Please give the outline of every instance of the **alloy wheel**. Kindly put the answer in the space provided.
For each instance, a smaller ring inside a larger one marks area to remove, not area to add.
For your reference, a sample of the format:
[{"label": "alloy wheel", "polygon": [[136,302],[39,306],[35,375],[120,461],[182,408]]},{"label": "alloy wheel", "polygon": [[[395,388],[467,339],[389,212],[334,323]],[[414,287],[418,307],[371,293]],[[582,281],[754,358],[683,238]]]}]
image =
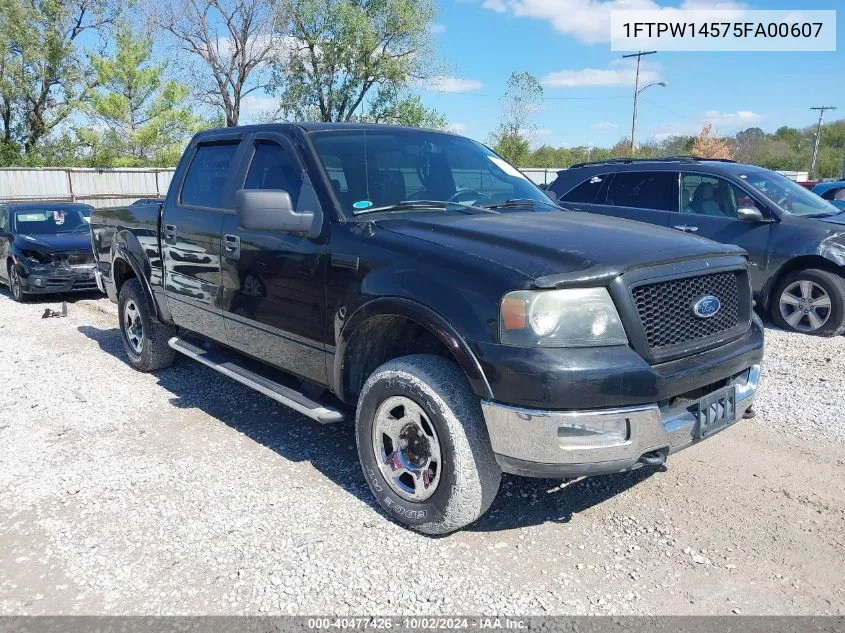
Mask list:
[{"label": "alloy wheel", "polygon": [[417,502],[424,501],[433,495],[437,488],[442,473],[442,457],[440,444],[434,427],[423,409],[411,399],[403,396],[392,396],[385,400],[376,411],[372,435],[373,449],[380,471],[393,491],[406,500]]},{"label": "alloy wheel", "polygon": [[143,348],[144,339],[142,323],[137,305],[133,299],[129,299],[124,306],[123,330],[129,345],[136,354],[140,354]]},{"label": "alloy wheel", "polygon": [[825,289],[821,285],[806,279],[793,282],[784,289],[779,299],[779,308],[782,317],[794,330],[805,332],[813,332],[824,326],[831,316],[831,298]]}]

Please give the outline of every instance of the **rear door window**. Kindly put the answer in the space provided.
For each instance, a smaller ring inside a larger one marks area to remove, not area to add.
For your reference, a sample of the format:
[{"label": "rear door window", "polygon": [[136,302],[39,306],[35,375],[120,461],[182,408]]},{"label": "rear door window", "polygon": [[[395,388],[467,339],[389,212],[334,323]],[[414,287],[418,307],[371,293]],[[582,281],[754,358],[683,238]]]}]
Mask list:
[{"label": "rear door window", "polygon": [[628,207],[666,211],[678,211],[678,172],[620,172],[613,175],[613,179],[608,188],[606,203],[613,206]]},{"label": "rear door window", "polygon": [[565,202],[578,203],[587,203],[604,202],[600,199],[599,194],[607,179],[607,175],[604,174],[600,175],[594,175],[563,195],[560,199]]},{"label": "rear door window", "polygon": [[219,209],[224,208],[223,197],[224,189],[231,165],[238,148],[238,142],[199,145],[185,176],[180,197],[181,205]]}]

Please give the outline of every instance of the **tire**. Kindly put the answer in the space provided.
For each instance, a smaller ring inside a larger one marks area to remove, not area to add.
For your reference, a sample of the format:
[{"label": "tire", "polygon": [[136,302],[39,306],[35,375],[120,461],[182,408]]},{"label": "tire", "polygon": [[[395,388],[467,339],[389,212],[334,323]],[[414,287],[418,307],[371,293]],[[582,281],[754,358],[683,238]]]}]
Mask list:
[{"label": "tire", "polygon": [[168,340],[177,334],[176,327],[153,321],[147,298],[137,278],[131,278],[124,283],[120,289],[118,303],[119,327],[124,347],[130,364],[138,371],[150,372],[170,366],[174,362],[175,351],[168,346]]},{"label": "tire", "polygon": [[[365,478],[381,507],[398,522],[422,533],[433,535],[445,534],[463,528],[483,515],[496,497],[501,479],[501,470],[493,454],[479,402],[459,367],[447,359],[432,355],[411,355],[392,360],[377,368],[366,382],[360,395],[356,415],[356,437],[358,452]],[[382,458],[393,445],[385,439],[391,434],[379,432],[385,425],[376,419],[380,414],[401,427],[404,419],[423,421],[404,428],[400,434],[405,451],[399,450],[402,455],[413,457],[402,462]],[[414,494],[407,491],[414,476],[406,473],[390,481],[383,470],[413,462],[419,455],[411,451],[415,445],[421,454],[428,453],[432,467],[415,483]],[[440,452],[435,469],[433,454]],[[429,496],[415,500],[408,495]],[[427,481],[431,486],[426,490],[423,481]],[[418,449],[424,444],[428,450]]]},{"label": "tire", "polygon": [[818,269],[805,269],[791,272],[783,277],[776,286],[772,295],[770,310],[774,322],[781,328],[812,335],[828,337],[842,334],[845,330],[845,279],[835,273]]},{"label": "tire", "polygon": [[9,264],[7,269],[8,279],[8,284],[11,296],[13,300],[19,303],[24,303],[29,301],[29,295],[23,291],[21,281],[19,275],[15,269],[14,264]]}]

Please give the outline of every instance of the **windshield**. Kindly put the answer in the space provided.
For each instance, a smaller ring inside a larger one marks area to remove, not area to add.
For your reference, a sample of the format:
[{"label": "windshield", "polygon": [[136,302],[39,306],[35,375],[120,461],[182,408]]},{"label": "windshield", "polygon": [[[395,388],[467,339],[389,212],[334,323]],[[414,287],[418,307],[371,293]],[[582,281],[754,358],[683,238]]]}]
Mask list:
[{"label": "windshield", "polygon": [[[482,145],[462,137],[430,131],[384,128],[313,132],[312,137],[315,148],[345,214],[353,215],[396,205],[401,202],[422,201],[437,203],[454,202],[462,205],[487,206],[514,201],[513,207],[531,209],[536,203],[543,210],[557,209],[546,195],[516,169]],[[417,205],[403,205],[403,209],[427,207],[421,203]]]},{"label": "windshield", "polygon": [[88,220],[80,208],[30,208],[14,211],[13,216],[15,232],[19,234],[59,234],[87,230],[89,225]]},{"label": "windshield", "polygon": [[840,211],[817,195],[782,175],[768,170],[760,169],[750,169],[739,174],[741,178],[755,189],[763,193],[790,214],[798,216],[812,216],[831,215],[839,213]]}]

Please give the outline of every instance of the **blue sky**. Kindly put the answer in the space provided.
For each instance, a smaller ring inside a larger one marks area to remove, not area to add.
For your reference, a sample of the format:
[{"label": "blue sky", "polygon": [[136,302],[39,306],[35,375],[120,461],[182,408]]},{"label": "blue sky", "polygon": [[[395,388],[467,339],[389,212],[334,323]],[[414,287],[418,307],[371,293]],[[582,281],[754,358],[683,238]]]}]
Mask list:
[{"label": "blue sky", "polygon": [[[435,84],[442,89],[420,91],[425,103],[441,111],[458,132],[484,141],[497,123],[499,100],[511,71],[529,71],[544,83],[545,102],[535,121],[539,128],[533,144],[607,146],[630,134],[634,63],[620,60],[621,54],[611,51],[602,27],[609,6],[619,6],[627,0],[441,0],[435,26],[437,51],[444,64],[444,78]],[[815,123],[818,114],[808,109],[817,105],[838,105],[842,110],[825,116],[845,118],[845,30],[841,11],[837,18],[837,52],[793,52],[771,53],[739,52],[662,52],[648,58],[646,79],[667,81],[668,87],[653,86],[641,95],[638,141],[697,132],[705,119],[713,122],[718,132],[728,134],[754,125],[772,131],[782,125],[801,127]],[[836,9],[844,6],[840,0],[818,0],[806,3],[779,0],[751,1],[741,3],[748,9]],[[628,0],[627,4],[654,6],[681,6],[681,0]],[[685,0],[697,6],[737,5],[723,0]]]}]

